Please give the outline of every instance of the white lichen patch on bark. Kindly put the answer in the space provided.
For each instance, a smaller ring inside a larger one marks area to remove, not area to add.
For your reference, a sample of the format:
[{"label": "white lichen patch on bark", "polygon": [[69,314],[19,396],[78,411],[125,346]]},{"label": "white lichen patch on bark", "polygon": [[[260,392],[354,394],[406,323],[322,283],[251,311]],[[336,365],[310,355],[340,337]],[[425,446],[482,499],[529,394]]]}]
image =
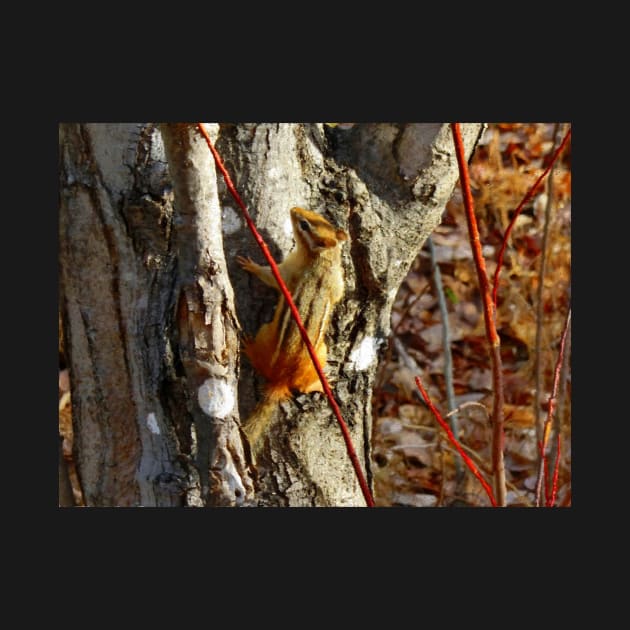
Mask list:
[{"label": "white lichen patch on bark", "polygon": [[158,435],[161,433],[156,417],[155,413],[150,412],[147,417],[146,423],[151,433]]},{"label": "white lichen patch on bark", "polygon": [[377,340],[373,337],[369,336],[364,338],[358,346],[350,353],[350,364],[352,368],[358,371],[366,371],[376,359],[377,355]]},{"label": "white lichen patch on bark", "polygon": [[213,378],[209,378],[199,387],[198,394],[198,402],[200,407],[204,413],[211,417],[221,418],[225,418],[232,413],[235,405],[235,396],[233,388],[223,379]]},{"label": "white lichen patch on bark", "polygon": [[227,484],[237,506],[242,505],[246,496],[246,491],[239,473],[234,464],[233,460],[229,458],[226,463],[223,473],[223,477]]},{"label": "white lichen patch on bark", "polygon": [[242,227],[243,222],[238,214],[232,206],[224,205],[222,209],[222,229],[225,234],[233,234],[239,231]]}]

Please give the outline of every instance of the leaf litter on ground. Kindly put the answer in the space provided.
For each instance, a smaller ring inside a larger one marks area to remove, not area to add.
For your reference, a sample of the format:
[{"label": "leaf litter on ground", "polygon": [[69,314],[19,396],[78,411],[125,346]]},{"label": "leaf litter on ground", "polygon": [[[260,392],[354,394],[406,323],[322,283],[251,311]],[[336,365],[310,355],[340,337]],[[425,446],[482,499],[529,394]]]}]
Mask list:
[{"label": "leaf litter on ground", "polygon": [[[441,329],[442,323],[432,277],[429,253],[426,245],[414,262],[397,295],[392,312],[392,342],[379,369],[373,399],[374,418],[373,437],[375,496],[377,505],[438,506],[489,506],[489,500],[477,480],[466,470],[462,478],[456,479],[456,455],[414,387],[414,377],[420,375],[433,401],[447,414]],[[505,458],[508,486],[508,506],[533,506],[538,457],[534,409],[535,377],[536,302],[547,193],[546,181],[516,221],[505,255],[498,294],[497,325],[501,340],[505,397]],[[458,413],[461,445],[473,454],[476,463],[491,480],[491,431],[488,414],[492,406],[492,377],[476,273],[469,242],[461,192],[457,186],[432,237],[449,310],[456,404],[469,403]],[[501,123],[489,125],[472,159],[470,167],[475,207],[488,273],[492,279],[501,242],[516,207],[545,168],[553,145],[554,123]],[[542,357],[544,380],[541,408],[545,414],[560,335],[570,300],[571,262],[571,162],[570,144],[553,171],[553,199],[543,294]],[[563,445],[561,457],[557,505],[571,505],[571,472],[570,369],[558,423]]]}]

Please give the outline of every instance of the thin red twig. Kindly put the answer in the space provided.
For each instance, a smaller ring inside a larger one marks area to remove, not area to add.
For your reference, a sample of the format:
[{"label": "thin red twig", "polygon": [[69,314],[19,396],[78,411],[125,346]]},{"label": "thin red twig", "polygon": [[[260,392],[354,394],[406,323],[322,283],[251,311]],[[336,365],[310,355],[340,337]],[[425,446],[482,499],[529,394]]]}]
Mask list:
[{"label": "thin red twig", "polygon": [[550,492],[548,480],[548,457],[544,453],[542,449],[542,443],[541,446],[541,456],[543,459],[543,483],[546,502],[548,503],[550,496]]},{"label": "thin red twig", "polygon": [[557,493],[558,487],[559,467],[561,452],[561,437],[559,432],[557,436],[556,455],[556,459],[554,467],[554,471],[552,483],[552,489],[550,498],[547,502],[547,507],[553,507],[556,500]]},{"label": "thin red twig", "polygon": [[523,198],[516,210],[506,230],[498,256],[497,260],[497,264],[493,280],[492,301],[496,309],[497,301],[498,279],[502,265],[503,259],[509,236],[520,213],[525,205],[532,197],[540,184],[549,172],[571,136],[571,129],[570,127],[563,140],[553,155],[547,167]]},{"label": "thin red twig", "polygon": [[449,440],[454,446],[468,467],[475,476],[479,480],[487,494],[493,507],[498,506],[490,486],[485,480],[476,466],[460,445],[447,422],[443,418],[437,408],[435,407],[423,386],[420,377],[416,376],[415,379],[416,384],[425,402],[442,428],[446,433]]},{"label": "thin red twig", "polygon": [[[536,325],[534,363],[535,385],[534,408],[535,424],[537,439],[542,439],[543,421],[541,414],[541,403],[544,363],[542,349],[542,335],[544,316],[544,289],[547,270],[547,254],[551,224],[551,211],[553,203],[553,177],[557,162],[552,165],[546,184],[547,200],[545,206],[542,241],[541,250],[539,260],[537,296],[536,301]],[[557,135],[561,124],[555,123],[553,133],[554,143],[549,152],[550,159],[559,145]]]},{"label": "thin red twig", "polygon": [[496,330],[495,315],[495,310],[490,293],[490,285],[481,246],[474,209],[467,162],[465,158],[465,151],[459,123],[451,123],[460,175],[460,184],[462,191],[468,226],[470,241],[478,277],[483,305],[486,334],[491,347],[491,352],[493,383],[493,410],[492,414],[493,432],[492,452],[496,494],[498,505],[502,507],[506,505],[506,487],[505,468],[503,452],[504,430],[504,394],[501,357],[500,352],[500,339]]},{"label": "thin red twig", "polygon": [[571,309],[569,308],[565,321],[564,328],[562,333],[558,355],[554,371],[554,377],[552,391],[549,398],[547,416],[544,426],[541,448],[541,457],[536,488],[536,505],[540,506],[541,501],[542,485],[544,476],[544,470],[545,454],[551,430],[553,414],[555,408],[560,377],[563,360],[566,341],[571,319]]},{"label": "thin red twig", "polygon": [[198,128],[204,137],[213,156],[217,167],[221,173],[228,189],[241,209],[249,228],[270,266],[271,270],[288,305],[322,384],[323,388],[341,429],[348,453],[368,507],[374,507],[374,501],[351,440],[348,428],[342,416],[312,345],[290,293],[281,276],[278,268],[266,244],[257,230],[245,205],[233,184],[229,175],[205,128],[204,123],[197,123]]}]

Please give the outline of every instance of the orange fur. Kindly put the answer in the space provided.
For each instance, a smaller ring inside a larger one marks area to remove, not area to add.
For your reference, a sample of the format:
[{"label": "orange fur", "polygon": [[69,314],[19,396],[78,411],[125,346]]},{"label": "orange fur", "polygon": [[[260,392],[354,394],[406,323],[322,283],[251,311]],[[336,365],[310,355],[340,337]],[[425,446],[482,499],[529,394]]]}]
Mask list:
[{"label": "orange fur", "polygon": [[[327,349],[324,339],[333,307],[342,297],[344,287],[339,244],[347,239],[347,233],[333,226],[319,214],[300,208],[291,208],[291,215],[296,247],[278,267],[297,308],[321,366],[326,365]],[[308,351],[282,294],[275,309],[273,320],[261,326],[255,338],[246,340],[243,349],[253,367],[267,380],[264,397],[243,427],[255,454],[259,448],[259,440],[279,401],[290,397],[293,391],[302,392],[324,391]],[[277,282],[268,268],[238,256],[237,261],[244,269],[278,290]]]}]

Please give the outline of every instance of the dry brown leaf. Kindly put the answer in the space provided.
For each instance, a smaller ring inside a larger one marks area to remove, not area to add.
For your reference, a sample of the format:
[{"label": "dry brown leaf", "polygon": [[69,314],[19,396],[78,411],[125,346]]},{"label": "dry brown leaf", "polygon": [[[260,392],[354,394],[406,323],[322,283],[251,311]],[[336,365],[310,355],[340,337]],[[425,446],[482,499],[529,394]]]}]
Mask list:
[{"label": "dry brown leaf", "polygon": [[535,426],[535,420],[532,406],[514,405],[505,403],[504,408],[504,418],[506,426],[511,426],[521,428],[527,428]]}]

